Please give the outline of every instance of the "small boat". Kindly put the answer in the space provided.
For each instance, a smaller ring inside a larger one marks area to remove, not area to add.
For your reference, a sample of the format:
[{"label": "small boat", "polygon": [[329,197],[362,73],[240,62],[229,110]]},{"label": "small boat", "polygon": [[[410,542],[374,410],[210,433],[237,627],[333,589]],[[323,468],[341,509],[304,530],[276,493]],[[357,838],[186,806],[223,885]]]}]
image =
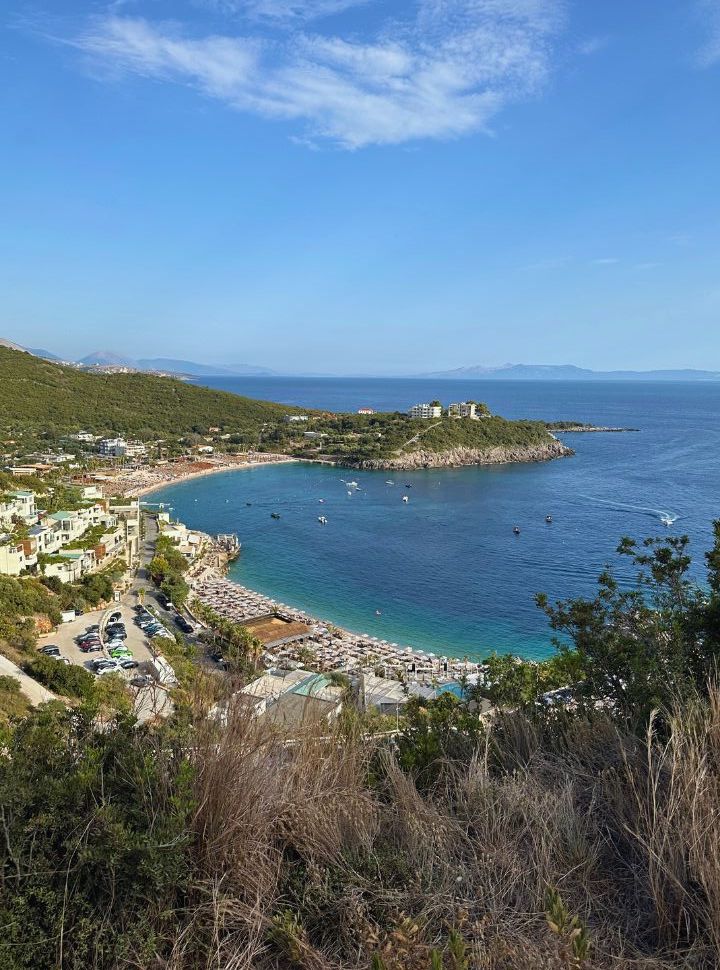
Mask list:
[{"label": "small boat", "polygon": [[379,610],[376,610],[375,613],[376,616],[381,616],[382,614],[383,613]]},{"label": "small boat", "polygon": [[409,497],[406,495],[405,494],[402,498],[402,500],[404,503],[408,503],[409,501]]},{"label": "small boat", "polygon": [[405,487],[407,488],[411,488],[413,487],[411,483],[405,483]]},{"label": "small boat", "polygon": [[553,520],[551,515],[546,515],[545,520],[545,522],[549,524],[552,523]]},{"label": "small boat", "polygon": [[328,519],[324,516],[319,516],[318,518],[318,522],[322,524],[327,524]]},{"label": "small boat", "polygon": [[274,512],[270,514],[273,519],[280,519],[280,513]]},{"label": "small boat", "polygon": [[516,535],[520,535],[521,530],[520,529],[518,526],[514,526],[513,531],[514,534]]},{"label": "small boat", "polygon": [[668,527],[672,525],[673,525],[673,519],[669,516],[662,516],[661,519],[662,524]]},{"label": "small boat", "polygon": [[395,483],[393,481],[389,480],[384,483],[387,485],[394,485]]},{"label": "small boat", "polygon": [[324,504],[324,498],[323,500],[322,498],[318,500],[320,504]]},{"label": "small boat", "polygon": [[249,507],[253,504],[250,502],[246,502],[245,505]]}]

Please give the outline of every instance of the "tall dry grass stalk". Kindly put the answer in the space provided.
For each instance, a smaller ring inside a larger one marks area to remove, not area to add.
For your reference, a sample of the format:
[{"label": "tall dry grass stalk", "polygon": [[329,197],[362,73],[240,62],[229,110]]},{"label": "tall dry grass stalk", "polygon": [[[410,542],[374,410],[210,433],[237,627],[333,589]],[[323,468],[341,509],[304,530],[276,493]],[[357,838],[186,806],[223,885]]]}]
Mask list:
[{"label": "tall dry grass stalk", "polygon": [[[321,740],[310,732],[293,745],[237,713],[224,733],[209,726],[198,735],[194,859],[197,876],[168,965],[171,970],[299,967],[320,970],[375,966],[395,970],[443,966],[500,970],[568,967],[707,970],[720,966],[720,693],[713,688],[708,702],[699,702],[671,716],[669,737],[661,741],[653,723],[643,740],[622,734],[603,716],[543,728],[518,715],[501,716],[469,764],[444,764],[434,791],[422,795],[386,745],[343,735]],[[583,926],[590,940],[588,951],[577,953],[576,930],[566,933],[548,913],[548,892],[568,916],[567,926]],[[450,941],[453,930],[462,938],[465,963],[458,963]]]}]

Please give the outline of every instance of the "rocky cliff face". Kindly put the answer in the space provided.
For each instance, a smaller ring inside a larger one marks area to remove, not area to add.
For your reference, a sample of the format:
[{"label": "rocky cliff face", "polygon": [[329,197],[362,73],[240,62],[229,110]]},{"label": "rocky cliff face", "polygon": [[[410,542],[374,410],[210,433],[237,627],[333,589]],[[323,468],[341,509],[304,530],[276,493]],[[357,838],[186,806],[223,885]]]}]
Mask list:
[{"label": "rocky cliff face", "polygon": [[537,443],[525,446],[507,447],[495,447],[484,449],[457,448],[442,452],[419,450],[386,459],[370,459],[357,462],[342,463],[359,469],[376,470],[402,470],[494,464],[513,462],[538,462],[573,455],[575,451],[556,440],[552,439],[546,443]]}]

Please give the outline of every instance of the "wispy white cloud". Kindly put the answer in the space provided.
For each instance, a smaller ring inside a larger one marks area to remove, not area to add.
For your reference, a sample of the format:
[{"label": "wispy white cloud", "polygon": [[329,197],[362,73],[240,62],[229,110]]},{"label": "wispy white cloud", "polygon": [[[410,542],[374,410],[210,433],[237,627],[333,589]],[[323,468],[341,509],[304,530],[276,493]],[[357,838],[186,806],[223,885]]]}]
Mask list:
[{"label": "wispy white cloud", "polygon": [[252,20],[275,22],[305,22],[317,20],[337,14],[354,7],[373,2],[373,0],[198,0],[205,5],[221,12]]},{"label": "wispy white cloud", "polygon": [[589,56],[607,47],[609,42],[609,38],[605,36],[593,36],[579,43],[577,50],[581,54],[585,56]]},{"label": "wispy white cloud", "polygon": [[720,0],[698,0],[697,9],[705,29],[707,38],[697,54],[698,63],[703,67],[709,67],[720,61]]},{"label": "wispy white cloud", "polygon": [[[304,123],[306,138],[326,138],[350,149],[375,144],[397,144],[422,138],[448,138],[488,129],[494,115],[511,102],[538,94],[550,75],[552,42],[562,24],[562,0],[420,0],[415,19],[405,22],[389,19],[367,40],[315,32],[249,30],[243,34],[194,35],[175,24],[134,17],[109,16],[94,22],[74,43],[100,64],[136,74],[187,84],[237,110]],[[280,5],[286,0],[251,0]],[[321,4],[340,0],[315,0]]]}]

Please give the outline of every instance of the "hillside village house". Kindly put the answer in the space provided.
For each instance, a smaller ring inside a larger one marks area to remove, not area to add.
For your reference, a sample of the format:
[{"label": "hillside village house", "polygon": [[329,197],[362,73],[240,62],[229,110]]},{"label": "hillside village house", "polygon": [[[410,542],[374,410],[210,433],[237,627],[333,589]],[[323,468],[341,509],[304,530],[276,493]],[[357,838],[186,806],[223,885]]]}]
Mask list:
[{"label": "hillside village house", "polygon": [[35,502],[35,492],[24,490],[12,492],[5,496],[5,502],[0,501],[0,527],[8,528],[13,524],[13,518],[21,518],[28,526],[37,521],[37,512]]}]

